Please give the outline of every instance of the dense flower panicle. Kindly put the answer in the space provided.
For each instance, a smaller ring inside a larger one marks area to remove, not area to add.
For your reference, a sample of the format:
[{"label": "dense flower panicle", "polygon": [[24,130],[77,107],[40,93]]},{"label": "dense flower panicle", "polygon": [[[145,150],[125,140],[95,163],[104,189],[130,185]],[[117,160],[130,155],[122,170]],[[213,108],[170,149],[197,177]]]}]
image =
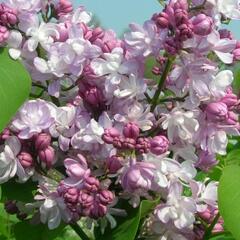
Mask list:
[{"label": "dense flower panicle", "polygon": [[[201,181],[197,180],[203,171],[206,176],[219,162],[219,155],[226,155],[228,147],[228,136],[239,136],[240,127],[239,122],[240,104],[239,97],[231,87],[234,79],[233,71],[226,69],[240,60],[240,45],[231,32],[222,27],[221,21],[225,19],[240,19],[240,12],[237,1],[199,1],[173,0],[167,1],[162,12],[156,14],[142,25],[131,23],[122,40],[112,31],[93,25],[92,15],[82,7],[74,9],[71,0],[42,1],[38,0],[7,0],[0,4],[0,45],[8,47],[10,57],[23,63],[30,75],[33,81],[31,100],[26,101],[6,128],[0,135],[0,184],[12,179],[22,183],[33,180],[37,182],[38,188],[33,203],[6,202],[5,209],[12,214],[16,214],[19,219],[31,218],[35,221],[46,223],[50,229],[57,228],[61,222],[74,223],[81,219],[98,226],[103,231],[109,221],[111,226],[115,227],[114,215],[124,215],[126,210],[114,208],[127,200],[134,208],[139,206],[141,199],[158,200],[158,205],[146,218],[139,236],[148,239],[175,240],[203,239],[207,226],[212,224],[218,212],[217,191],[218,183],[207,178]],[[224,232],[222,217],[211,232]]]}]

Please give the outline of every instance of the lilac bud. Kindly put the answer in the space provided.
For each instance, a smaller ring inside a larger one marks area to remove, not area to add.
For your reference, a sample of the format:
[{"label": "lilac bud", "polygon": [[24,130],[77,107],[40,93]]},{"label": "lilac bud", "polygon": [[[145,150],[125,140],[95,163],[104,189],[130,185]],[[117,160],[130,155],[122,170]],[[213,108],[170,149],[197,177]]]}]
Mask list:
[{"label": "lilac bud", "polygon": [[157,76],[161,74],[161,68],[157,67],[159,66],[155,66],[152,68],[152,72],[154,75],[158,75]]},{"label": "lilac bud", "polygon": [[79,193],[78,201],[82,206],[84,208],[90,208],[93,204],[94,200],[93,196],[88,193],[88,192],[81,190]]},{"label": "lilac bud", "polygon": [[123,129],[123,135],[127,138],[137,139],[140,133],[140,129],[138,125],[136,123],[132,122],[125,124],[124,128]]},{"label": "lilac bud", "polygon": [[233,52],[234,60],[236,61],[240,61],[240,48],[236,48]]},{"label": "lilac bud", "polygon": [[193,26],[193,32],[198,35],[203,36],[210,34],[212,30],[212,27],[213,23],[212,18],[209,17],[204,14],[198,14],[197,16],[193,18],[192,22]]},{"label": "lilac bud", "polygon": [[84,100],[89,104],[95,107],[99,107],[99,105],[101,105],[104,101],[104,97],[101,91],[95,86],[89,86],[84,92],[80,93],[80,94],[83,99]]},{"label": "lilac bud", "polygon": [[179,25],[177,29],[176,30],[176,34],[178,38],[182,41],[188,40],[187,39],[192,37],[193,34],[192,29],[192,25],[188,23],[189,24],[182,23],[184,24]]},{"label": "lilac bud", "polygon": [[50,147],[51,141],[51,136],[49,134],[45,133],[40,133],[36,138],[35,142],[35,146],[36,150],[43,150],[47,148],[49,145]]},{"label": "lilac bud", "polygon": [[214,166],[218,164],[218,160],[217,162],[215,154],[210,154],[209,152],[205,151],[201,151],[201,153],[199,155],[199,159],[197,163],[196,162],[195,166],[203,171],[207,172]]},{"label": "lilac bud", "polygon": [[169,17],[167,13],[165,12],[161,12],[160,14],[154,15],[152,19],[154,20],[159,28],[167,28],[169,25]]},{"label": "lilac bud", "polygon": [[51,168],[54,163],[55,157],[55,150],[50,146],[46,147],[48,148],[39,151],[38,154],[40,161],[44,163],[45,164],[47,168]]},{"label": "lilac bud", "polygon": [[6,201],[4,204],[5,211],[9,214],[16,214],[20,211],[19,210],[17,206],[15,201],[8,200],[10,201]]},{"label": "lilac bud", "polygon": [[229,107],[227,108],[230,108],[237,105],[238,101],[238,99],[236,95],[231,91],[227,93],[220,101],[224,103]]},{"label": "lilac bud", "polygon": [[72,203],[77,203],[78,201],[79,193],[78,189],[74,188],[71,188],[67,189],[67,190],[64,195],[64,198],[66,202],[70,203],[74,204]]},{"label": "lilac bud", "polygon": [[183,24],[187,24],[188,22],[188,15],[186,11],[182,9],[178,8],[180,9],[176,9],[175,12],[175,22],[177,26],[179,26]]},{"label": "lilac bud", "polygon": [[61,23],[57,25],[57,29],[59,34],[59,38],[58,36],[57,41],[61,42],[65,42],[68,39],[69,35],[68,36],[69,32],[69,27],[67,23]]},{"label": "lilac bud", "polygon": [[150,149],[150,142],[148,138],[147,138],[141,137],[143,138],[138,138],[136,144],[136,150],[141,153],[148,153]]},{"label": "lilac bud", "polygon": [[106,165],[109,171],[109,173],[113,174],[117,172],[118,170],[122,168],[122,166],[123,166],[121,162],[123,161],[123,158],[119,156],[115,155],[110,157],[109,157],[106,162]]},{"label": "lilac bud", "polygon": [[96,28],[92,31],[92,35],[90,39],[89,40],[90,42],[94,42],[98,39],[102,39],[104,36],[104,30],[103,32],[102,28],[98,27]]},{"label": "lilac bud", "polygon": [[7,128],[5,128],[1,134],[0,132],[0,142],[1,144],[5,142],[4,141],[10,137],[11,133],[9,129]]},{"label": "lilac bud", "polygon": [[112,144],[115,138],[119,137],[120,135],[119,131],[115,128],[107,128],[109,129],[105,129],[104,133],[102,137],[102,138],[105,143]]},{"label": "lilac bud", "polygon": [[89,191],[92,192],[97,192],[99,188],[99,186],[100,184],[98,179],[94,177],[87,177],[84,182],[84,188]]},{"label": "lilac bud", "polygon": [[67,0],[59,0],[59,1],[56,7],[56,12],[58,17],[60,17],[67,14],[72,12],[73,11],[73,7],[71,1]]},{"label": "lilac bud", "polygon": [[219,233],[224,232],[223,221],[222,223],[220,222],[219,224],[219,222],[215,224],[212,232],[215,233]]},{"label": "lilac bud", "polygon": [[233,35],[232,35],[231,31],[230,31],[226,29],[221,29],[219,30],[220,38],[221,39],[228,38],[229,39],[233,39]]},{"label": "lilac bud", "polygon": [[101,190],[99,194],[98,195],[99,201],[100,199],[101,204],[106,205],[108,205],[112,203],[114,198],[114,196],[112,192],[107,190]]},{"label": "lilac bud", "polygon": [[213,221],[216,215],[215,210],[217,209],[214,207],[208,206],[204,212],[199,212],[198,214],[203,220],[209,224]]},{"label": "lilac bud", "polygon": [[228,108],[226,104],[222,102],[214,102],[209,104],[208,104],[205,111],[206,111],[207,116],[208,120],[215,121],[223,121],[227,119],[228,113]]},{"label": "lilac bud", "polygon": [[[135,149],[136,144],[136,140],[131,138],[124,138],[124,140],[122,142],[122,148],[129,149],[133,149],[131,150]],[[114,145],[115,147],[115,144]]]},{"label": "lilac bud", "polygon": [[95,203],[94,206],[92,206],[89,216],[94,219],[96,219],[101,218],[105,216],[107,212],[107,207],[104,205],[99,203]]},{"label": "lilac bud", "polygon": [[24,169],[25,167],[25,169],[33,166],[33,159],[31,155],[32,154],[30,154],[27,152],[21,152],[18,156],[19,161],[23,167]]},{"label": "lilac bud", "polygon": [[168,151],[169,146],[169,142],[167,138],[165,136],[161,135],[162,136],[156,136],[152,139],[150,141],[150,150],[153,154],[160,155]]},{"label": "lilac bud", "polygon": [[0,5],[0,23],[4,25],[9,25],[7,24],[15,25],[18,21],[17,14],[17,10],[10,8],[3,3],[1,4]]},{"label": "lilac bud", "polygon": [[168,37],[170,38],[167,38],[164,44],[164,47],[167,52],[171,55],[173,55],[173,56],[177,54],[182,47],[182,43],[179,41],[180,40],[172,37]]},{"label": "lilac bud", "polygon": [[0,24],[0,44],[5,43],[9,36],[9,31],[8,30],[5,26],[1,26]]},{"label": "lilac bud", "polygon": [[230,125],[236,125],[238,122],[238,115],[232,111],[229,111],[228,114],[227,118],[226,123]]}]

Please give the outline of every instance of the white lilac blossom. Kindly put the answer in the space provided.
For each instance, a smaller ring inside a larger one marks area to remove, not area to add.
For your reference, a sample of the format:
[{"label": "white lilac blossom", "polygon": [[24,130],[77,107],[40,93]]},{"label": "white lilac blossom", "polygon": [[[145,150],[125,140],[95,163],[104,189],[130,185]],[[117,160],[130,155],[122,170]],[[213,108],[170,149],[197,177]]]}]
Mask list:
[{"label": "white lilac blossom", "polygon": [[53,115],[52,117],[50,108],[46,102],[42,100],[32,100],[28,102],[20,109],[20,110],[17,117],[12,123],[12,127],[18,131],[20,131],[19,132],[18,136],[23,139],[27,139],[33,136],[34,134],[39,133],[43,130],[47,129],[48,128],[53,124],[54,120]]},{"label": "white lilac blossom", "polygon": [[[110,225],[116,227],[115,216],[126,215],[130,212],[125,209],[117,209],[116,206],[125,206],[126,201],[136,209],[145,200],[157,202],[157,206],[147,213],[137,237],[142,239],[179,240],[202,239],[218,212],[217,188],[218,184],[208,172],[225,164],[220,157],[228,153],[228,137],[239,136],[239,97],[233,88],[234,74],[231,70],[239,60],[240,44],[227,29],[222,29],[221,20],[239,19],[239,0],[216,0],[198,1],[174,0],[166,1],[166,7],[142,25],[132,23],[121,40],[112,30],[107,30],[95,25],[91,14],[83,6],[74,10],[73,3],[69,0],[5,0],[0,5],[0,45],[8,48],[9,55],[12,59],[21,61],[28,71],[32,79],[32,87],[30,97],[18,111],[0,135],[0,184],[10,180],[22,183],[34,181],[37,188],[34,198],[25,203],[12,199],[6,203],[6,210],[20,218],[32,218],[31,222],[42,222],[52,229],[57,228],[62,222],[74,224],[80,220],[102,232]],[[222,233],[224,224],[221,216],[212,231]],[[234,145],[235,138],[229,142]]]}]

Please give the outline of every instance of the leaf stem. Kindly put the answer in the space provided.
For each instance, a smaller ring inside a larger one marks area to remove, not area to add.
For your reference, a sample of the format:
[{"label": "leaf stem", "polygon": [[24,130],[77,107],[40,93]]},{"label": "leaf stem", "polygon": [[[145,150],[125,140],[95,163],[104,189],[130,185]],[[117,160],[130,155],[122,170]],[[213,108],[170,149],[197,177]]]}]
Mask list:
[{"label": "leaf stem", "polygon": [[170,70],[175,59],[175,57],[172,57],[170,56],[167,61],[165,68],[161,76],[160,80],[158,84],[158,87],[152,99],[151,104],[151,111],[152,113],[155,109],[157,105],[160,94],[164,85],[165,81],[167,78],[167,76]]},{"label": "leaf stem", "polygon": [[90,240],[90,239],[80,227],[78,224],[70,224],[70,225],[72,228],[78,235],[82,240]]}]

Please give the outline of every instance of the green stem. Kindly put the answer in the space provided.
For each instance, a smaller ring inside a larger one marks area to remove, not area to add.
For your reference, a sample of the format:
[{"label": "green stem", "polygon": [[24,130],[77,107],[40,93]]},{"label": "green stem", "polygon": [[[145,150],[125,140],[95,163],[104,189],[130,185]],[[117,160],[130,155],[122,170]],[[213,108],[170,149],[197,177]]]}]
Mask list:
[{"label": "green stem", "polygon": [[219,212],[215,217],[213,221],[210,226],[206,229],[203,239],[206,240],[210,239],[211,235],[212,235],[212,231],[214,227],[218,221],[220,217],[220,216]]},{"label": "green stem", "polygon": [[53,96],[50,96],[51,100],[55,105],[59,107],[61,105],[59,99]]},{"label": "green stem", "polygon": [[172,97],[161,99],[158,101],[158,105],[159,104],[167,102],[179,101],[180,102],[185,100],[185,98],[189,95],[187,94],[186,96],[180,97]]},{"label": "green stem", "polygon": [[175,59],[175,57],[169,57],[166,64],[165,68],[161,76],[159,83],[158,82],[158,87],[152,99],[151,106],[151,111],[152,113],[155,109],[157,105],[160,94],[164,85],[166,79],[170,70],[171,70],[172,65]]},{"label": "green stem", "polygon": [[46,91],[47,91],[47,87],[44,86],[40,84],[36,83],[32,83],[32,86],[36,87],[41,88]]},{"label": "green stem", "polygon": [[90,240],[90,239],[80,227],[78,224],[70,224],[70,225],[72,228],[78,235],[82,240]]}]

